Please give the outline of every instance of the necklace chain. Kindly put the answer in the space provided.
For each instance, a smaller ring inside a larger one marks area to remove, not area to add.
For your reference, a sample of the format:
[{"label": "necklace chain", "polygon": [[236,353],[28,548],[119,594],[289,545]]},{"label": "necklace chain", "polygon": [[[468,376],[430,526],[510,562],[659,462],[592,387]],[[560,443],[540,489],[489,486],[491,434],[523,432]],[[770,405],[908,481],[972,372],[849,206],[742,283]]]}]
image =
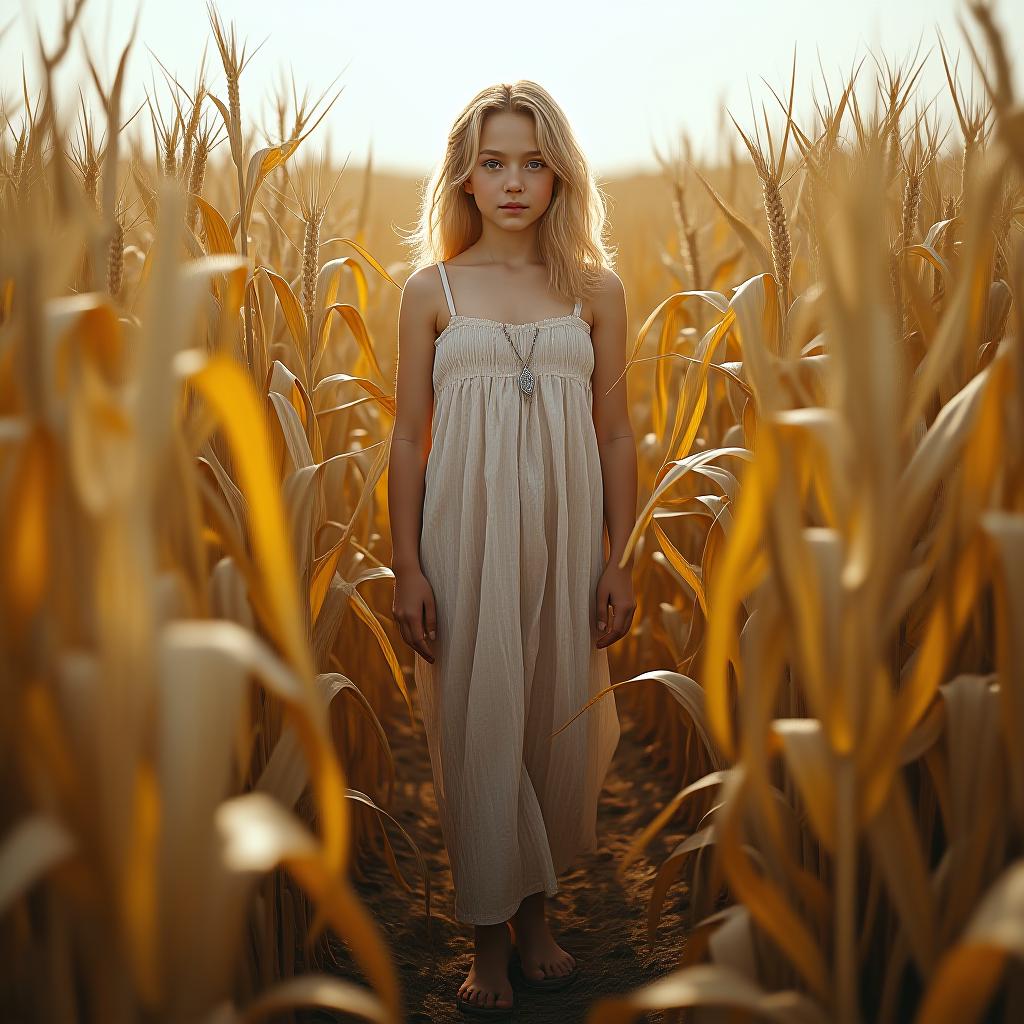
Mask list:
[{"label": "necklace chain", "polygon": [[513,326],[502,323],[501,327],[518,360],[522,363],[522,368],[518,378],[520,390],[525,397],[530,397],[534,390],[536,380],[534,374],[529,368],[529,364],[540,329],[539,325],[534,324],[534,333],[527,359],[523,361],[509,333],[508,327]]},{"label": "necklace chain", "polygon": [[[534,334],[530,346],[529,354],[524,362],[509,333],[509,328],[517,325],[501,323],[501,327],[504,334],[522,366],[518,379],[520,390],[524,398],[529,398],[535,390],[536,378],[529,365],[540,329],[539,324],[534,324]],[[488,250],[488,254],[493,265],[496,261]]]}]

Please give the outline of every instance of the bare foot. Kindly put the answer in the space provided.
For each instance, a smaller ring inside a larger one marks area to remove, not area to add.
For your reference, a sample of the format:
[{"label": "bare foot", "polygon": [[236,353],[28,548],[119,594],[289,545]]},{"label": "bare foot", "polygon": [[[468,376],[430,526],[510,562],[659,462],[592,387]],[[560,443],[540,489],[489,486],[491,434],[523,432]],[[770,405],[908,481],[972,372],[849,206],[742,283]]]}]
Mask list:
[{"label": "bare foot", "polygon": [[466,979],[458,992],[462,998],[479,1006],[511,1008],[513,1004],[512,989],[508,976],[507,968],[512,939],[507,922],[499,926],[477,926],[476,931],[475,951],[472,965]]},{"label": "bare foot", "polygon": [[536,893],[524,900],[519,910],[510,922],[524,975],[529,978],[537,980],[568,975],[576,965],[575,958],[556,943],[544,916],[543,893]]}]

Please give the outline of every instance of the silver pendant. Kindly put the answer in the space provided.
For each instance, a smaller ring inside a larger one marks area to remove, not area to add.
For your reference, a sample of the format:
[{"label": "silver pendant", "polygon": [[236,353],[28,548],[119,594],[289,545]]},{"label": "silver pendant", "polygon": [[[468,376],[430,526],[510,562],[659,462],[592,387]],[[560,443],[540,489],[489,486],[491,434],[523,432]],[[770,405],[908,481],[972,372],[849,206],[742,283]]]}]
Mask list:
[{"label": "silver pendant", "polygon": [[519,385],[521,390],[524,395],[529,396],[533,393],[535,385],[535,378],[529,367],[525,366],[519,376]]}]

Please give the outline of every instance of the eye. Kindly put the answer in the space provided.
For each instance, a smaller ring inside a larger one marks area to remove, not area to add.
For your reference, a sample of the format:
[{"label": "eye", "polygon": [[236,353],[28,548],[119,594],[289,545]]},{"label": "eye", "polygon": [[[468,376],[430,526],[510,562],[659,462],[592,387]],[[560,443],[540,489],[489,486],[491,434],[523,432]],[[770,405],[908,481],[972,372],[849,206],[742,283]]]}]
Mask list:
[{"label": "eye", "polygon": [[[497,164],[501,162],[495,158],[488,158],[480,165],[488,169],[488,165],[492,163]],[[541,166],[536,169],[546,166],[543,161],[537,158],[529,160],[527,164],[538,164]]]}]

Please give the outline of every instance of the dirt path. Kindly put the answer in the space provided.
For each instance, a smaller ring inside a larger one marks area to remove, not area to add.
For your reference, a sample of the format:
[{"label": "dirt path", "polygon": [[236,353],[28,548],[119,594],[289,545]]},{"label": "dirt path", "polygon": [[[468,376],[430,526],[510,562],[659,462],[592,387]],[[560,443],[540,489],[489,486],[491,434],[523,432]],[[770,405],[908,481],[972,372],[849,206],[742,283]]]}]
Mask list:
[{"label": "dirt path", "polygon": [[[599,851],[582,857],[560,880],[560,892],[546,904],[554,937],[580,961],[581,976],[569,992],[548,994],[516,992],[520,1008],[516,1020],[533,1024],[583,1024],[589,1005],[599,996],[630,991],[675,969],[682,950],[681,912],[685,909],[686,896],[676,884],[666,901],[654,949],[646,941],[646,906],[657,867],[678,843],[682,833],[673,830],[659,837],[631,867],[623,885],[614,874],[631,837],[651,819],[674,791],[652,749],[634,738],[635,725],[619,701],[622,735],[601,797],[598,820]],[[472,961],[472,928],[452,918],[453,897],[448,859],[440,835],[425,737],[417,714],[417,732],[402,718],[390,739],[398,771],[393,813],[418,845],[429,867],[431,886],[431,933],[428,940],[421,878],[414,855],[392,825],[389,830],[398,863],[414,891],[406,894],[381,860],[364,868],[367,879],[356,887],[382,927],[399,968],[408,1021],[435,1024],[471,1020],[460,1013],[453,1001]],[[339,963],[338,974],[358,980],[361,976],[344,947],[335,941],[332,949]],[[664,1024],[661,1013],[636,1018],[653,1024]]]}]

